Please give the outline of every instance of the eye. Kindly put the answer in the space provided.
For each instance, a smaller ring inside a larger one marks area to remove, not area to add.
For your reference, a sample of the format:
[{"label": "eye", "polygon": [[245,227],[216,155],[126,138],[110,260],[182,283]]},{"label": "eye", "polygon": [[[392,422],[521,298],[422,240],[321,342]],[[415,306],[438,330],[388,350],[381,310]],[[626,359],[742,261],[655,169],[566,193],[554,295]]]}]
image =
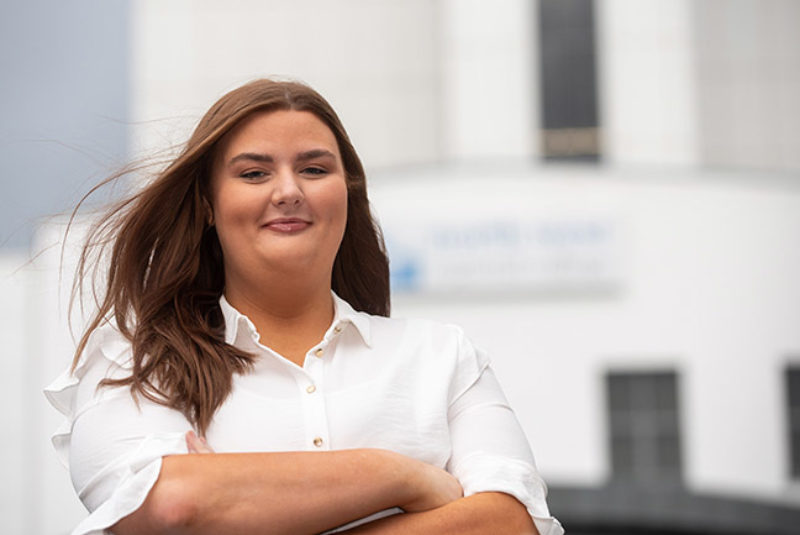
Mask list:
[{"label": "eye", "polygon": [[267,174],[263,171],[257,170],[250,171],[244,172],[239,175],[242,178],[249,180],[257,180],[264,177]]},{"label": "eye", "polygon": [[327,170],[321,167],[317,166],[311,166],[305,168],[301,171],[303,174],[315,176],[322,176],[328,174]]}]

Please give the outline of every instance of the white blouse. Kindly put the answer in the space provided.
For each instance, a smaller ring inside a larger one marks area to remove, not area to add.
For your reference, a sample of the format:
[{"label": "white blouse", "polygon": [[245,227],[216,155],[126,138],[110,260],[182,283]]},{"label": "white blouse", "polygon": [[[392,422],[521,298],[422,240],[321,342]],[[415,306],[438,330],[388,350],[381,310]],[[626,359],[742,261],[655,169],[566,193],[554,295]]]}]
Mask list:
[{"label": "white blouse", "polygon": [[[494,375],[485,354],[475,348],[458,327],[428,321],[388,319],[354,311],[349,304],[334,294],[335,318],[321,341],[308,352],[301,368],[260,343],[254,324],[221,297],[220,304],[225,319],[226,342],[259,356],[251,373],[234,376],[233,390],[214,416],[205,438],[216,452],[318,451],[357,448],[385,448],[449,470],[462,484],[465,496],[488,490],[510,493],[526,506],[541,535],[562,535],[563,529],[549,513],[545,500],[546,488],[538,473],[527,440]],[[52,439],[57,452],[70,471],[73,486],[91,514],[74,529],[73,535],[99,534],[140,507],[159,474],[162,456],[187,453],[184,434],[192,427],[180,412],[139,397],[138,407],[127,387],[96,387],[101,379],[130,376],[131,344],[113,327],[107,324],[94,333],[73,375],[67,370],[44,391],[50,403],[67,417]],[[376,514],[361,522],[394,513],[397,509]],[[353,527],[357,522],[329,533]]]}]

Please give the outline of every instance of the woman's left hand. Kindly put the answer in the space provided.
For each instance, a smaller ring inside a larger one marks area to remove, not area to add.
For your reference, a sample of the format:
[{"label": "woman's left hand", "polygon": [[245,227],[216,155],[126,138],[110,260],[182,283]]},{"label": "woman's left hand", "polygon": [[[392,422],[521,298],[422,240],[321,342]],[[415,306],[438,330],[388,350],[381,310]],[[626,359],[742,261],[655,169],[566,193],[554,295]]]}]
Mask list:
[{"label": "woman's left hand", "polygon": [[185,437],[188,450],[188,453],[193,454],[201,454],[214,453],[214,450],[211,448],[203,437],[198,437],[194,431],[192,429],[186,433]]}]

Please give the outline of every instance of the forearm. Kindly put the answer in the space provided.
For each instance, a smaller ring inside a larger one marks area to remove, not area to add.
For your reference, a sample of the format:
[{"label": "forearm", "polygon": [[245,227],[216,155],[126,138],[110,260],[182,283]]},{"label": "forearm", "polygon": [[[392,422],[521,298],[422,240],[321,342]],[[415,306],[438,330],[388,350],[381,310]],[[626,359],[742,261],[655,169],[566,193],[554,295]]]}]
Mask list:
[{"label": "forearm", "polygon": [[290,534],[317,533],[384,509],[400,505],[412,497],[407,495],[410,487],[405,481],[404,461],[396,454],[380,450],[346,450],[330,452],[307,452],[183,455],[164,457],[159,477],[144,503],[139,509],[116,524],[112,529],[118,535],[145,533],[191,533]]},{"label": "forearm", "polygon": [[484,535],[489,534],[518,535],[539,535],[525,507],[513,497],[507,494],[495,492],[486,492],[470,496],[429,511],[394,515],[347,531],[345,535],[399,535],[411,533],[419,535]]}]

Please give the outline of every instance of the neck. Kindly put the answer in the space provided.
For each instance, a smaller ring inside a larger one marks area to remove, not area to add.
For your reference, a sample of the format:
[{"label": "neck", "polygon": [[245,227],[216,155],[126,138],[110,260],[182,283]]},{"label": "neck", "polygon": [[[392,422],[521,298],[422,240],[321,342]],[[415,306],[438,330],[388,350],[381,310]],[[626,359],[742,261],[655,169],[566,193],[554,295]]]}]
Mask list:
[{"label": "neck", "polygon": [[323,338],[325,332],[333,321],[334,308],[329,279],[319,283],[311,284],[296,277],[281,277],[279,281],[262,278],[257,285],[226,285],[225,296],[229,303],[253,322],[260,336],[261,343],[269,347],[300,366],[306,352]]}]

